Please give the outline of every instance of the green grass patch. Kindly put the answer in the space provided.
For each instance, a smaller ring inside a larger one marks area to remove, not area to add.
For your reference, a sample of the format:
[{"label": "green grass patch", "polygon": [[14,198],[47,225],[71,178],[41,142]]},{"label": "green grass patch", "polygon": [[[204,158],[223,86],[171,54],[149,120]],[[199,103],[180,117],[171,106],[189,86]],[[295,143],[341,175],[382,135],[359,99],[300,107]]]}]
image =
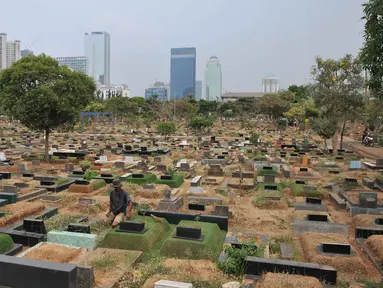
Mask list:
[{"label": "green grass patch", "polygon": [[98,179],[91,182],[94,192],[95,191],[105,186],[106,186],[106,184],[105,180],[101,179]]},{"label": "green grass patch", "polygon": [[167,185],[172,188],[178,188],[184,183],[184,179],[183,177],[178,175],[174,175],[172,180],[163,180],[159,179],[154,183],[158,184],[162,184]]},{"label": "green grass patch", "polygon": [[55,182],[56,185],[61,185],[67,183],[68,183],[68,179],[63,177],[58,177],[56,181]]},{"label": "green grass patch", "polygon": [[304,191],[304,185],[302,184],[297,184],[293,183],[295,184],[291,184],[290,188],[292,193],[294,197],[310,197],[321,198],[321,200],[324,196],[322,192],[318,190],[312,191]]},{"label": "green grass patch", "polygon": [[150,173],[146,173],[143,178],[133,178],[131,177],[126,179],[127,182],[136,184],[141,185],[146,184],[150,184],[156,182],[157,178],[158,177],[154,174]]},{"label": "green grass patch", "polygon": [[91,264],[94,269],[104,269],[112,266],[115,265],[116,261],[111,256],[106,254],[106,255],[97,259],[93,260]]},{"label": "green grass patch", "polygon": [[268,174],[276,175],[277,173],[277,169],[273,166],[272,165],[272,170],[268,170],[261,168],[263,167],[258,168],[257,172],[257,176],[263,176],[267,174]]},{"label": "green grass patch", "polygon": [[177,232],[175,231],[168,236],[160,250],[160,256],[179,258],[196,259],[209,259],[213,260],[217,259],[222,248],[223,243],[225,238],[226,232],[220,230],[217,224],[213,223],[200,222],[192,221],[187,221],[183,220],[177,225],[179,226],[194,227],[201,228],[202,235],[205,235],[203,241],[187,240],[172,237]]},{"label": "green grass patch", "polygon": [[166,234],[171,228],[170,224],[164,219],[160,219],[163,221],[160,223],[155,222],[154,219],[148,216],[134,216],[131,220],[136,221],[145,222],[145,228],[149,229],[143,234],[138,234],[122,232],[117,232],[118,227],[114,228],[109,232],[101,243],[100,247],[117,249],[130,250],[140,250],[146,252],[152,249],[154,245],[166,236]]},{"label": "green grass patch", "polygon": [[0,254],[2,254],[7,251],[11,249],[12,248],[14,243],[11,237],[7,234],[0,234]]}]

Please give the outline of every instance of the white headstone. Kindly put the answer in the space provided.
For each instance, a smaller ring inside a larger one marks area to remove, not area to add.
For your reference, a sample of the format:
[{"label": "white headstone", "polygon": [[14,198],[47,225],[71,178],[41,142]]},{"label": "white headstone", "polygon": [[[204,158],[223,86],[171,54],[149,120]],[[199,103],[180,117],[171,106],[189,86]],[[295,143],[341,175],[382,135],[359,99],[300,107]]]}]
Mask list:
[{"label": "white headstone", "polygon": [[130,156],[125,156],[125,158],[124,162],[128,164],[133,164],[134,162],[134,158]]},{"label": "white headstone", "polygon": [[2,161],[6,160],[5,153],[4,152],[0,152],[0,161]]},{"label": "white headstone", "polygon": [[193,285],[190,283],[180,282],[176,281],[160,280],[161,281],[157,281],[154,285],[154,288],[193,288]]},{"label": "white headstone", "polygon": [[107,156],[103,155],[101,157],[100,155],[100,160],[98,160],[102,163],[106,163],[107,161]]}]

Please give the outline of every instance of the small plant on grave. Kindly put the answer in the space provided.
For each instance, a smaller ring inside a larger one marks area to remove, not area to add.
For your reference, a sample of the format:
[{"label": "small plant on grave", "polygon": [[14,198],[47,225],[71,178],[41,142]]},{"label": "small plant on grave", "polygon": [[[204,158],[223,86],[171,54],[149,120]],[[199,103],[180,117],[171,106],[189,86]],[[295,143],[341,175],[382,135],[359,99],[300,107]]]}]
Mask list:
[{"label": "small plant on grave", "polygon": [[85,174],[84,175],[84,179],[89,181],[93,179],[93,178],[97,176],[97,172],[96,171],[86,170]]},{"label": "small plant on grave", "polygon": [[258,142],[260,137],[260,134],[253,132],[250,134],[249,141],[250,143],[255,146],[258,146]]},{"label": "small plant on grave", "polygon": [[60,185],[64,184],[68,182],[68,179],[63,177],[58,177],[56,181],[55,182],[56,185]]},{"label": "small plant on grave", "polygon": [[56,161],[60,159],[58,156],[53,156],[51,157],[52,161]]},{"label": "small plant on grave", "polygon": [[171,168],[167,168],[166,172],[164,173],[167,175],[169,175],[173,177],[175,175],[176,171],[176,170]]},{"label": "small plant on grave", "polygon": [[84,172],[89,169],[90,169],[90,168],[92,164],[93,163],[87,160],[84,160],[79,163],[79,164],[81,168]]},{"label": "small plant on grave", "polygon": [[264,250],[262,247],[256,248],[256,242],[249,240],[242,242],[241,248],[235,248],[231,246],[227,246],[224,250],[227,256],[227,260],[223,262],[218,262],[217,265],[224,273],[239,276],[243,275],[244,271],[244,265],[246,257],[251,256],[256,256],[260,257]]},{"label": "small plant on grave", "polygon": [[149,204],[145,203],[139,203],[136,208],[137,213],[141,213],[139,212],[150,210],[150,208],[151,208]]},{"label": "small plant on grave", "polygon": [[200,221],[200,216],[196,216],[195,221],[198,222]]},{"label": "small plant on grave", "polygon": [[219,188],[218,193],[226,197],[228,196],[228,190],[226,189],[220,189]]}]

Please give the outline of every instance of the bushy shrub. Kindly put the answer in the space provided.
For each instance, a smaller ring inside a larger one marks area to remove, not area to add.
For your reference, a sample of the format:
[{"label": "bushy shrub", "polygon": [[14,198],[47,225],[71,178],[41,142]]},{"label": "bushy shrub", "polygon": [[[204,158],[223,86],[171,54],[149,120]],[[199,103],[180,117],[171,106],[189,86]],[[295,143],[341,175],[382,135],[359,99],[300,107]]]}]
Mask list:
[{"label": "bushy shrub", "polygon": [[12,248],[14,243],[12,239],[9,235],[5,234],[0,234],[0,254],[2,254],[7,251],[11,249]]},{"label": "bushy shrub", "polygon": [[90,169],[90,168],[92,164],[93,163],[87,160],[84,160],[79,163],[79,164],[83,171],[87,171],[86,170]]}]

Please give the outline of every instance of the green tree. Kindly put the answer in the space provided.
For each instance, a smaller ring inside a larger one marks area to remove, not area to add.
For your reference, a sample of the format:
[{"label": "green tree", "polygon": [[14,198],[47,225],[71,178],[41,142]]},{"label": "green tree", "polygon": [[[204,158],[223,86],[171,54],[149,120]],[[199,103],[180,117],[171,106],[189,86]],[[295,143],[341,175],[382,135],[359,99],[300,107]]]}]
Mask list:
[{"label": "green tree", "polygon": [[170,121],[162,121],[164,122],[160,122],[157,126],[157,132],[162,135],[167,136],[168,136],[175,133],[177,129],[175,123]]},{"label": "green tree", "polygon": [[[327,118],[325,117],[321,117],[319,118],[313,118],[311,126],[312,128],[324,141],[325,148],[327,149],[327,140],[333,138],[335,134],[338,127],[337,126],[336,120]],[[337,150],[333,146],[333,150]]]},{"label": "green tree", "polygon": [[293,103],[298,103],[305,100],[307,97],[307,86],[302,85],[300,86],[294,85],[290,85],[287,90],[293,93]]},{"label": "green tree", "polygon": [[336,155],[339,134],[343,135],[346,122],[356,118],[358,110],[363,104],[363,90],[364,80],[362,74],[363,69],[360,60],[351,56],[353,55],[347,55],[339,60],[327,59],[325,60],[319,57],[316,58],[316,62],[311,71],[315,83],[312,92],[316,106],[320,111],[322,116],[335,121],[337,129],[332,140],[333,152]]},{"label": "green tree", "polygon": [[375,97],[383,99],[383,23],[383,0],[369,0],[367,3],[363,4],[364,8],[364,13],[365,27],[364,36],[365,42],[360,55],[361,60],[365,68],[369,73],[369,78],[368,85],[372,91]]},{"label": "green tree", "polygon": [[282,95],[276,94],[266,94],[260,99],[259,104],[259,108],[262,114],[263,114],[268,116],[275,121],[279,118],[282,117],[284,113],[288,111],[290,107],[290,103],[281,96]]},{"label": "green tree", "polygon": [[199,115],[192,118],[189,123],[189,127],[198,135],[198,145],[199,143],[199,139],[201,135],[205,130],[205,129],[210,128],[213,124],[213,123],[212,119],[204,117]]},{"label": "green tree", "polygon": [[8,114],[18,120],[24,125],[31,129],[45,132],[45,153],[46,161],[49,162],[49,137],[52,130],[63,126],[74,125],[80,111],[86,107],[90,101],[94,99],[94,95],[96,88],[92,79],[82,73],[72,71],[66,67],[60,66],[56,60],[46,55],[38,55],[40,56],[29,55],[14,63],[10,68],[3,70],[0,76],[0,98]]}]

